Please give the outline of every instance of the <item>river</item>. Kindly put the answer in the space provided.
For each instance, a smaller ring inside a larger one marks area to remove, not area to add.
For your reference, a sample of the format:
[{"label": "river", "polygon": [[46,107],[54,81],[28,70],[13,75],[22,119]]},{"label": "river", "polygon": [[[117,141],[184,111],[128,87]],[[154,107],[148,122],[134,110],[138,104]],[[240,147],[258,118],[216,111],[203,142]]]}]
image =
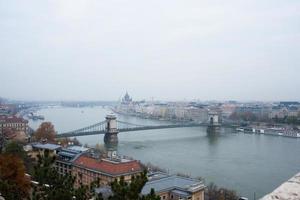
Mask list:
[{"label": "river", "polygon": [[[127,155],[146,163],[149,162],[162,168],[166,169],[171,173],[176,173],[178,172],[190,175],[194,177],[204,177],[206,184],[213,182],[217,185],[236,190],[241,195],[253,200],[254,194],[258,198],[270,192],[296,173],[300,171],[300,139],[252,134],[236,133],[230,129],[223,129],[221,134],[214,137],[208,136],[204,127],[195,127],[191,128],[183,128],[141,131],[134,132],[120,133],[119,137],[118,154]],[[70,107],[56,107],[39,110],[36,114],[45,115],[45,121],[51,121],[59,133],[81,128],[104,120],[105,116],[111,112],[107,108],[99,107],[69,108]],[[164,124],[166,122],[119,115],[118,120],[137,124],[150,125]],[[92,136],[86,136],[76,138],[83,144],[94,145],[98,143],[103,145],[103,135],[96,135]],[[42,121],[30,121],[29,124],[32,128],[37,128]]]}]

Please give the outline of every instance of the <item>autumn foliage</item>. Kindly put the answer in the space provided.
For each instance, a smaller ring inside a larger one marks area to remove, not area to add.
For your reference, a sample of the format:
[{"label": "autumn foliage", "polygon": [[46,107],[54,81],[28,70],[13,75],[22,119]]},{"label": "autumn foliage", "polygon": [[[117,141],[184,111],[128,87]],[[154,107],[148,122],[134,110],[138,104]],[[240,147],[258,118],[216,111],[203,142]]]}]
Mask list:
[{"label": "autumn foliage", "polygon": [[15,199],[25,199],[29,197],[30,183],[30,181],[28,177],[26,177],[25,172],[25,168],[23,162],[17,155],[7,154],[0,154],[0,191],[2,195],[6,200]]},{"label": "autumn foliage", "polygon": [[54,142],[56,133],[53,125],[51,122],[43,122],[39,127],[34,134],[34,137],[36,141],[46,140],[52,142]]}]

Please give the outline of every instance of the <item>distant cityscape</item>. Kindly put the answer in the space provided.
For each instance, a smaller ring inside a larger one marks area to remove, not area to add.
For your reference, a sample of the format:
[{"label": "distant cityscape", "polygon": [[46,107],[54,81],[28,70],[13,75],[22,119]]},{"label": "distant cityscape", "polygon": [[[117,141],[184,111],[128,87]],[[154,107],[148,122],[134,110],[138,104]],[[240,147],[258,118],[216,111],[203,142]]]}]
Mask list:
[{"label": "distant cityscape", "polygon": [[177,122],[185,122],[189,121],[199,123],[204,123],[208,121],[208,116],[210,112],[214,112],[218,113],[220,122],[230,125],[246,127],[247,128],[238,128],[237,130],[279,135],[294,137],[300,137],[299,124],[300,126],[300,103],[296,101],[266,102],[239,102],[235,101],[215,102],[172,102],[134,101],[127,92],[119,104],[113,108],[114,112],[121,114],[129,115],[160,120],[165,120]]},{"label": "distant cityscape", "polygon": [[208,112],[211,110],[217,110],[220,114],[221,118],[226,121],[232,121],[236,120],[240,121],[265,122],[296,124],[300,124],[300,103],[296,101],[268,102],[242,102],[234,101],[216,102],[212,101],[202,102],[181,102],[139,101],[135,101],[126,93],[119,105],[115,108],[117,112],[135,115],[143,117],[147,117],[166,120],[187,121],[203,122],[207,120]]}]

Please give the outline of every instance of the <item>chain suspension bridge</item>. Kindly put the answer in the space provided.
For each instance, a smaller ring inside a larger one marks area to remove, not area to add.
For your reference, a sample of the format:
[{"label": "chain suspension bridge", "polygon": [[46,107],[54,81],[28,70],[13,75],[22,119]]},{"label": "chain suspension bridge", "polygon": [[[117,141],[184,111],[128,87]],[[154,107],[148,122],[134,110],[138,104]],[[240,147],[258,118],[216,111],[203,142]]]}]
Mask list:
[{"label": "chain suspension bridge", "polygon": [[82,136],[93,135],[101,134],[110,135],[117,134],[121,132],[125,132],[140,131],[144,130],[165,129],[175,128],[192,127],[207,126],[207,124],[203,123],[180,123],[165,125],[142,125],[116,120],[116,117],[113,115],[108,115],[104,121],[85,127],[75,130],[69,132],[61,133],[56,135],[57,138],[72,137]]}]

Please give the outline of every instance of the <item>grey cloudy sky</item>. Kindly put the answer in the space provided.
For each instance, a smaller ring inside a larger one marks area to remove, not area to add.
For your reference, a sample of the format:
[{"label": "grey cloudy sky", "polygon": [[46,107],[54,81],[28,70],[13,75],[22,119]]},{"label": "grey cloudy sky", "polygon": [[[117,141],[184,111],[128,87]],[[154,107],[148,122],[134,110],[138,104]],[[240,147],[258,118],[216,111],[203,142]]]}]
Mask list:
[{"label": "grey cloudy sky", "polygon": [[208,100],[224,100],[228,99],[245,100],[300,100],[300,0],[294,0],[164,0],[84,0],[30,1],[0,0],[0,96],[14,99],[57,100],[116,100],[128,90],[135,99],[150,98],[166,100],[189,100],[193,99]]}]

